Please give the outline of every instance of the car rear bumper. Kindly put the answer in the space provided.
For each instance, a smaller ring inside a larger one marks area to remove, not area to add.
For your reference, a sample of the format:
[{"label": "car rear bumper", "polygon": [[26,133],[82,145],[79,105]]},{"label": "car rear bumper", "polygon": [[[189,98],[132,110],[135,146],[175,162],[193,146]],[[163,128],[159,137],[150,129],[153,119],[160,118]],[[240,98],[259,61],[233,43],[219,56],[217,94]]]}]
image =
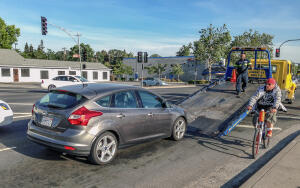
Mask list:
[{"label": "car rear bumper", "polygon": [[[72,138],[72,136],[68,137],[65,137],[64,140],[60,139],[58,139],[62,136],[58,136],[53,138],[53,136],[48,136],[38,130],[42,128],[40,128],[34,125],[31,120],[28,124],[27,134],[27,138],[32,141],[41,145],[52,148],[52,149],[73,155],[82,156],[87,156],[90,154],[91,144],[92,142],[88,143],[90,144],[86,144],[75,142],[73,141],[77,139]],[[74,150],[66,149],[65,146],[74,148]],[[77,135],[77,137],[79,136],[81,135]]]}]

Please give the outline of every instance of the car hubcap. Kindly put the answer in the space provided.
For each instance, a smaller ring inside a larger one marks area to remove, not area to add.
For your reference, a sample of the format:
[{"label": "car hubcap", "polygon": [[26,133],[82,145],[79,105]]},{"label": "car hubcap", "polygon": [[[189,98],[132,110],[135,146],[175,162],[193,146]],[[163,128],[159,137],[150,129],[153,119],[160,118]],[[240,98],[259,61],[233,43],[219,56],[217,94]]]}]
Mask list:
[{"label": "car hubcap", "polygon": [[183,120],[179,120],[179,122],[178,120],[175,126],[175,134],[178,139],[182,138],[184,136],[185,128],[185,122]]},{"label": "car hubcap", "polygon": [[98,159],[102,162],[107,162],[112,159],[116,151],[116,147],[117,145],[115,140],[112,136],[106,135],[108,136],[104,136],[98,143],[97,148],[97,155]]}]

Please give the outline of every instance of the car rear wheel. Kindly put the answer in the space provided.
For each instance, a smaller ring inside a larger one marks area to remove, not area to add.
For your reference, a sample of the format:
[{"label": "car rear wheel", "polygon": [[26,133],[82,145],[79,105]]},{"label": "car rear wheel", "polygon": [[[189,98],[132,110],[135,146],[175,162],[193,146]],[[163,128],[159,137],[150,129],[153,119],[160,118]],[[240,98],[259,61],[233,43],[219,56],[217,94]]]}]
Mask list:
[{"label": "car rear wheel", "polygon": [[118,142],[115,136],[115,135],[110,132],[105,132],[98,137],[93,144],[90,154],[89,159],[93,164],[102,165],[106,164],[110,162],[115,158],[117,151]]},{"label": "car rear wheel", "polygon": [[56,86],[54,85],[49,85],[48,88],[49,93],[52,89],[56,88]]},{"label": "car rear wheel", "polygon": [[186,131],[186,127],[187,127],[185,119],[181,117],[179,117],[174,123],[173,127],[172,134],[171,138],[176,141],[178,141],[184,138],[184,135]]}]

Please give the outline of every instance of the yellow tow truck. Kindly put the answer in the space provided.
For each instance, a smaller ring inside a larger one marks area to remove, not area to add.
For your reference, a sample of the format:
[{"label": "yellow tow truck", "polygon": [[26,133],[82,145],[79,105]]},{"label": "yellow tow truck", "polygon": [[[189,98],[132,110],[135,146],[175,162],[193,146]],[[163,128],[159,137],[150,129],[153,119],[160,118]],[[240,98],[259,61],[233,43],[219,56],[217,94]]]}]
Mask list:
[{"label": "yellow tow truck", "polygon": [[[276,81],[278,85],[282,91],[282,101],[288,102],[290,104],[294,101],[295,97],[295,93],[297,86],[292,80],[292,62],[289,60],[280,60],[275,59],[271,60],[271,66],[272,76]],[[254,69],[254,70],[249,69],[248,72],[249,80],[251,80],[251,78],[260,78],[264,79],[266,76],[264,73]],[[269,60],[267,59],[257,59],[256,61],[256,65],[261,68],[268,67]],[[251,62],[253,66],[255,60],[251,58]]]}]

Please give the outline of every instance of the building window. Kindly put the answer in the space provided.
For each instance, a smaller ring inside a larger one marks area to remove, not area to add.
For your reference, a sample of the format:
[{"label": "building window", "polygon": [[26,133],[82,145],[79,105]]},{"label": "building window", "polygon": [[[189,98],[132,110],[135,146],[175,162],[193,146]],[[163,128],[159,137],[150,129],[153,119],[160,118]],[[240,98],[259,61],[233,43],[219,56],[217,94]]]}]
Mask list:
[{"label": "building window", "polygon": [[86,79],[87,79],[88,76],[87,71],[82,71],[82,77]]},{"label": "building window", "polygon": [[43,79],[49,79],[49,76],[48,71],[40,71],[40,78]]},{"label": "building window", "polygon": [[108,75],[107,72],[103,72],[103,80],[107,80],[108,79]]},{"label": "building window", "polygon": [[93,80],[98,80],[98,72],[93,72]]},{"label": "building window", "polygon": [[21,77],[30,77],[30,72],[29,68],[21,68]]},{"label": "building window", "polygon": [[58,75],[65,75],[65,71],[58,71]]},{"label": "building window", "polygon": [[69,71],[69,75],[76,75],[76,71]]},{"label": "building window", "polygon": [[2,68],[1,71],[2,77],[10,77],[10,68]]}]

